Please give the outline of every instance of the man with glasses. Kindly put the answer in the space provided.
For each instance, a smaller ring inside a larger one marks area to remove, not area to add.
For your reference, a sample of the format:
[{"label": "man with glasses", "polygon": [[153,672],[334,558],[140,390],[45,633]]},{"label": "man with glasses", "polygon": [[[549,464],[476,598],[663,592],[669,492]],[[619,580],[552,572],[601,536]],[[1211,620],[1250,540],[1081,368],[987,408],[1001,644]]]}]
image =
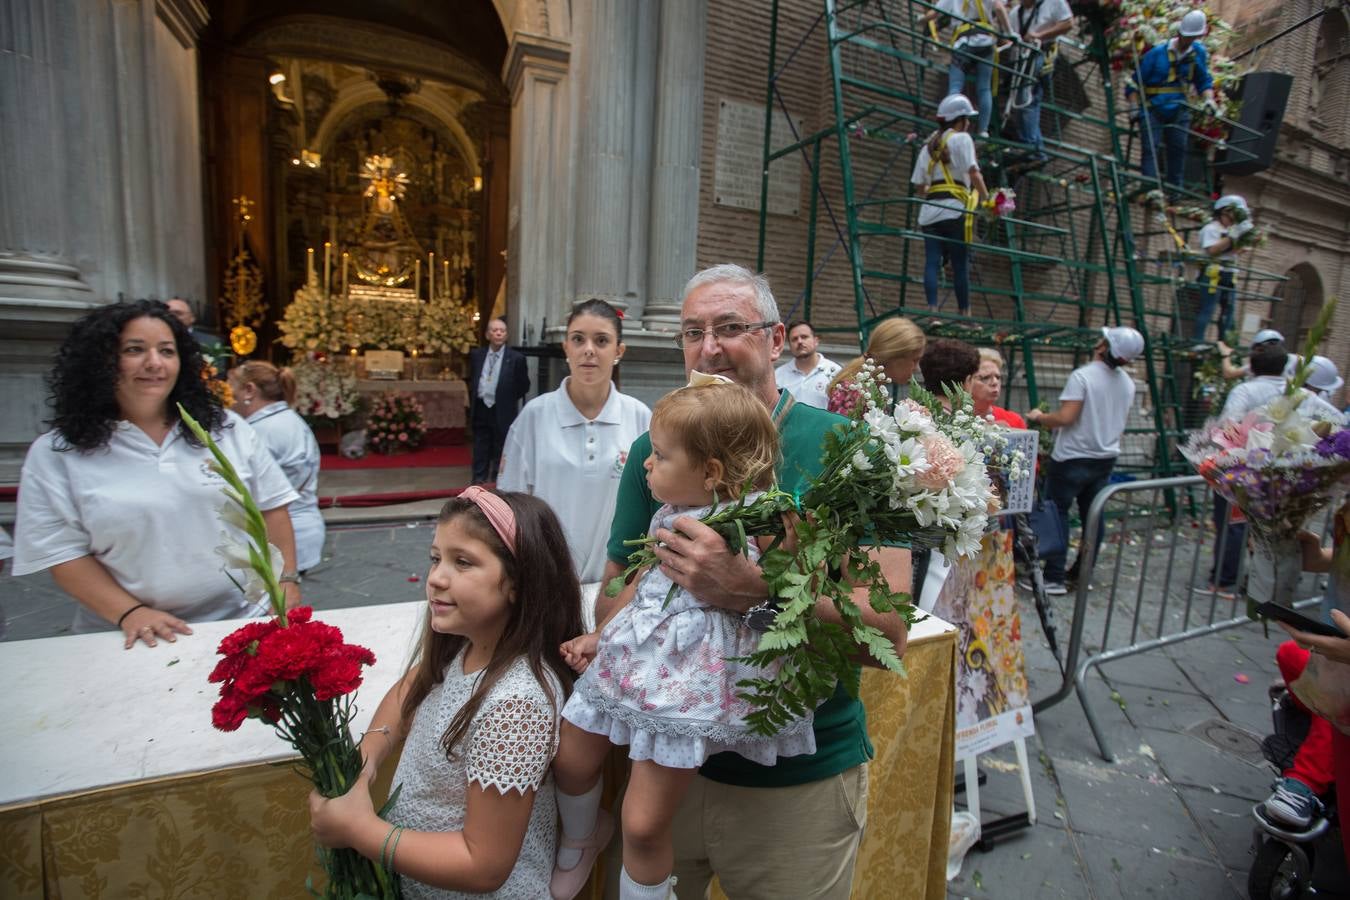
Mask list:
[{"label": "man with glasses", "polygon": [[[759,766],[731,753],[716,754],[701,767],[674,821],[675,871],[681,896],[702,897],[715,873],[728,897],[842,900],[850,895],[854,864],[867,812],[867,761],[872,755],[863,707],[841,687],[815,713],[816,754],[780,759],[774,767]],[[784,344],[784,329],[766,278],[738,265],[724,264],[697,273],[683,291],[681,332],[675,338],[683,352],[686,370],[721,375],[746,387],[771,410],[783,442],[778,486],[791,492],[820,471],[821,443],[826,433],[844,418],[796,401],[776,387],[774,363]],[[758,565],[731,551],[719,534],[688,517],[676,520],[678,531],[656,531],[663,573],[707,603],[736,615],[773,609]],[[652,448],[647,434],[634,441],[622,477],[611,534],[606,580],[622,571],[631,548],[623,542],[642,536],[660,503],[651,496],[642,467]],[[880,627],[902,653],[906,634],[898,615],[872,612],[864,588],[854,595],[868,624]],[[910,585],[909,555],[907,550],[883,548],[874,551],[890,584]],[[840,622],[834,606],[827,601],[817,604],[818,617]],[[599,620],[608,612],[603,596],[596,611]]]}]

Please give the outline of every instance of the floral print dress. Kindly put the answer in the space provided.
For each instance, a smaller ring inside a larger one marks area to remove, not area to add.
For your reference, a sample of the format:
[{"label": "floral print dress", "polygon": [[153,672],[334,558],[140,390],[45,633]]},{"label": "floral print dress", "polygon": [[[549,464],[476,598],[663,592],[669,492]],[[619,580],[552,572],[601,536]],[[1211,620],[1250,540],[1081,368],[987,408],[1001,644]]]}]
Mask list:
[{"label": "floral print dress", "polygon": [[[764,676],[770,671],[734,660],[758,649],[759,634],[745,625],[739,615],[707,605],[681,587],[666,601],[672,582],[654,567],[641,575],[635,598],[602,629],[597,655],[578,682],[562,716],[587,732],[606,735],[614,745],[628,745],[631,760],[650,760],[669,768],[696,768],[714,753],[732,751],[763,765],[773,765],[778,757],[814,753],[815,743],[810,716],[795,721],[773,737],[752,733],[744,721],[752,707],[738,695],[737,681]],[[667,505],[658,510],[648,529],[671,528],[675,519],[685,514],[699,519],[712,508],[681,509]],[[759,558],[752,544],[751,558]]]}]

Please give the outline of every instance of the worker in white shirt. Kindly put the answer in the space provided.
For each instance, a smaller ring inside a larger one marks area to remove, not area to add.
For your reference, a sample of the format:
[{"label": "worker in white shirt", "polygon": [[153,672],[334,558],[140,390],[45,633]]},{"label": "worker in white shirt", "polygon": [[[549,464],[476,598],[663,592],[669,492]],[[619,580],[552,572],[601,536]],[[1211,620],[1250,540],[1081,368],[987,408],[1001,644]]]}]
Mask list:
[{"label": "worker in white shirt", "polygon": [[802,319],[789,324],[787,332],[788,349],[793,358],[776,368],[776,384],[779,389],[788,391],[796,400],[823,409],[828,408],[828,385],[842,367],[818,353],[819,339],[811,325]]},{"label": "worker in white shirt", "polygon": [[1223,339],[1232,328],[1235,311],[1235,292],[1234,287],[1236,254],[1242,237],[1253,229],[1251,213],[1244,198],[1238,195],[1225,195],[1214,203],[1214,218],[1200,230],[1200,244],[1208,259],[1202,261],[1199,276],[1201,298],[1192,336],[1199,349],[1204,349],[1205,333],[1217,306],[1219,310],[1219,338]]},{"label": "worker in white shirt", "polygon": [[[1224,379],[1231,380],[1250,377],[1252,373],[1249,362],[1237,367],[1229,360],[1234,351],[1221,338],[1216,345],[1221,354],[1221,373]],[[1251,351],[1255,352],[1257,348],[1264,345],[1277,343],[1284,344],[1284,336],[1274,329],[1263,329],[1254,336],[1251,343]],[[1301,361],[1301,357],[1297,354],[1287,354],[1287,360],[1283,375],[1287,378],[1292,378]]]},{"label": "worker in white shirt", "polygon": [[1067,0],[1019,0],[1019,4],[1012,9],[1011,18],[1016,33],[1025,47],[1019,48],[1018,60],[1033,71],[1024,72],[1026,77],[1034,80],[1027,86],[1025,103],[1014,103],[1013,112],[1019,141],[1032,145],[1032,160],[1042,161],[1046,159],[1040,123],[1041,104],[1049,87],[1058,46],[1058,37],[1072,29],[1074,19]]}]

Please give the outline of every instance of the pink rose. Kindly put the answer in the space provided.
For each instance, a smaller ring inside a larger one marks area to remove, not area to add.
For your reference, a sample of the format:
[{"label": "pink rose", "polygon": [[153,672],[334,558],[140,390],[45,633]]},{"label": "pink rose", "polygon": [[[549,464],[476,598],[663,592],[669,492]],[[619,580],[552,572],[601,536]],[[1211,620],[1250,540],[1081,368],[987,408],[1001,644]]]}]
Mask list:
[{"label": "pink rose", "polygon": [[398,440],[405,442],[408,440],[408,434],[405,432],[401,432],[398,436]]},{"label": "pink rose", "polygon": [[916,475],[916,481],[922,487],[928,490],[937,491],[946,488],[952,484],[954,479],[965,467],[964,457],[946,437],[940,434],[923,435],[921,439],[930,468]]}]

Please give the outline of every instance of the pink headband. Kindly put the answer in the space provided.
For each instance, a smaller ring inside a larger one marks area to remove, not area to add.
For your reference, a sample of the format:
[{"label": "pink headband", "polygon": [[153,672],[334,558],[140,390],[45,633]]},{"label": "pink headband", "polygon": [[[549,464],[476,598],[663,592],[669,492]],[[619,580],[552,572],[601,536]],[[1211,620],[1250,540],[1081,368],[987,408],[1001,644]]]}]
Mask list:
[{"label": "pink headband", "polygon": [[473,502],[482,512],[513,556],[516,552],[515,540],[516,532],[516,524],[513,512],[507,503],[500,496],[474,484],[460,492],[459,498]]}]

